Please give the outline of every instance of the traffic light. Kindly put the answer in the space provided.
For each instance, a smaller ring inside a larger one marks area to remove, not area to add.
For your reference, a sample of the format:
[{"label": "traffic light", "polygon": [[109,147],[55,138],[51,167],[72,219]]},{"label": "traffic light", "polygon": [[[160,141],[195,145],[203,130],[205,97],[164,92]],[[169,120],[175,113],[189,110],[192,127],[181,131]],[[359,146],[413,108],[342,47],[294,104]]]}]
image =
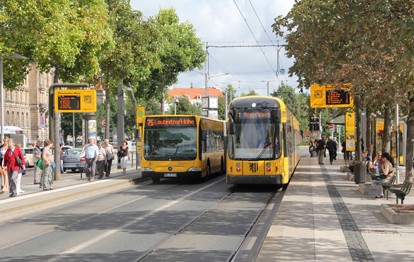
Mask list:
[{"label": "traffic light", "polygon": [[319,117],[311,117],[310,122],[310,131],[319,131]]}]

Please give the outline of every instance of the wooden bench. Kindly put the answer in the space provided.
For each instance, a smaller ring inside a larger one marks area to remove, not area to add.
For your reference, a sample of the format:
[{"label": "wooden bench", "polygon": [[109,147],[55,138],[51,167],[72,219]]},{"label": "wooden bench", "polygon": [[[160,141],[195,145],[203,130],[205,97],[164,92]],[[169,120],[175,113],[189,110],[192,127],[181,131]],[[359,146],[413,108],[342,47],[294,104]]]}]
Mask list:
[{"label": "wooden bench", "polygon": [[394,175],[389,179],[388,183],[382,183],[381,185],[383,189],[383,195],[386,196],[386,197],[388,201],[388,192],[392,185],[395,183],[396,179],[396,177],[398,176]]},{"label": "wooden bench", "polygon": [[412,186],[412,182],[410,181],[404,181],[400,189],[394,189],[392,188],[388,190],[396,195],[396,202],[398,205],[398,200],[399,198],[401,199],[401,203],[402,205],[405,198],[405,196],[409,194],[410,191]]}]

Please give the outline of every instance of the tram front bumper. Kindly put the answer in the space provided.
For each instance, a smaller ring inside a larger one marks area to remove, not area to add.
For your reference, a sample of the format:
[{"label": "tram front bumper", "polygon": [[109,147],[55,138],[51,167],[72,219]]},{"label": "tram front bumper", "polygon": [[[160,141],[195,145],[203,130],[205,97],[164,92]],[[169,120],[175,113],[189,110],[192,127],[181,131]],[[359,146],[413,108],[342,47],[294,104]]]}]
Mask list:
[{"label": "tram front bumper", "polygon": [[282,184],[282,176],[280,175],[250,175],[252,176],[244,175],[227,175],[226,178],[226,182],[229,184],[273,184],[277,185],[278,184]]}]

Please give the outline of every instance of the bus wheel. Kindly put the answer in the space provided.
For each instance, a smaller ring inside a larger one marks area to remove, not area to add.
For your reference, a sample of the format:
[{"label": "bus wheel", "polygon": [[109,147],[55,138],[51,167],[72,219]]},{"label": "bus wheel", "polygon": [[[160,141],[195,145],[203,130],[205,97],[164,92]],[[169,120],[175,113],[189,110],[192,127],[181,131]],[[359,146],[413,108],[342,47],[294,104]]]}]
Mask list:
[{"label": "bus wheel", "polygon": [[210,163],[207,164],[206,176],[206,180],[210,178],[211,174],[211,170]]},{"label": "bus wheel", "polygon": [[160,182],[160,178],[158,177],[152,177],[153,184],[154,183],[159,183]]}]

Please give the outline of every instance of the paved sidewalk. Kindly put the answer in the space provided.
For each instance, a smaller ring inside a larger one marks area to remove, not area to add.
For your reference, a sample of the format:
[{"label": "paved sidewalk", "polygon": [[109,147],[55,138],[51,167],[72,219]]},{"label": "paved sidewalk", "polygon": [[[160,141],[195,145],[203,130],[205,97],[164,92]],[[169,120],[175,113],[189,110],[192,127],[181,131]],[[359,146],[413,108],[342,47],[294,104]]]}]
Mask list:
[{"label": "paved sidewalk", "polygon": [[[359,186],[352,181],[348,181],[346,173],[340,171],[340,167],[345,164],[343,160],[334,161],[333,165],[329,165],[329,160],[325,158],[325,165],[318,165],[317,158],[311,158],[303,157],[300,162],[285,195],[279,210],[264,242],[256,261],[414,261],[414,224],[408,225],[397,225],[389,223],[380,212],[381,204],[395,204],[395,196],[391,193],[388,199],[375,199],[372,194],[364,194],[359,190]],[[414,204],[414,197],[410,195],[405,198],[404,204]],[[400,184],[405,180],[400,176]]]}]

